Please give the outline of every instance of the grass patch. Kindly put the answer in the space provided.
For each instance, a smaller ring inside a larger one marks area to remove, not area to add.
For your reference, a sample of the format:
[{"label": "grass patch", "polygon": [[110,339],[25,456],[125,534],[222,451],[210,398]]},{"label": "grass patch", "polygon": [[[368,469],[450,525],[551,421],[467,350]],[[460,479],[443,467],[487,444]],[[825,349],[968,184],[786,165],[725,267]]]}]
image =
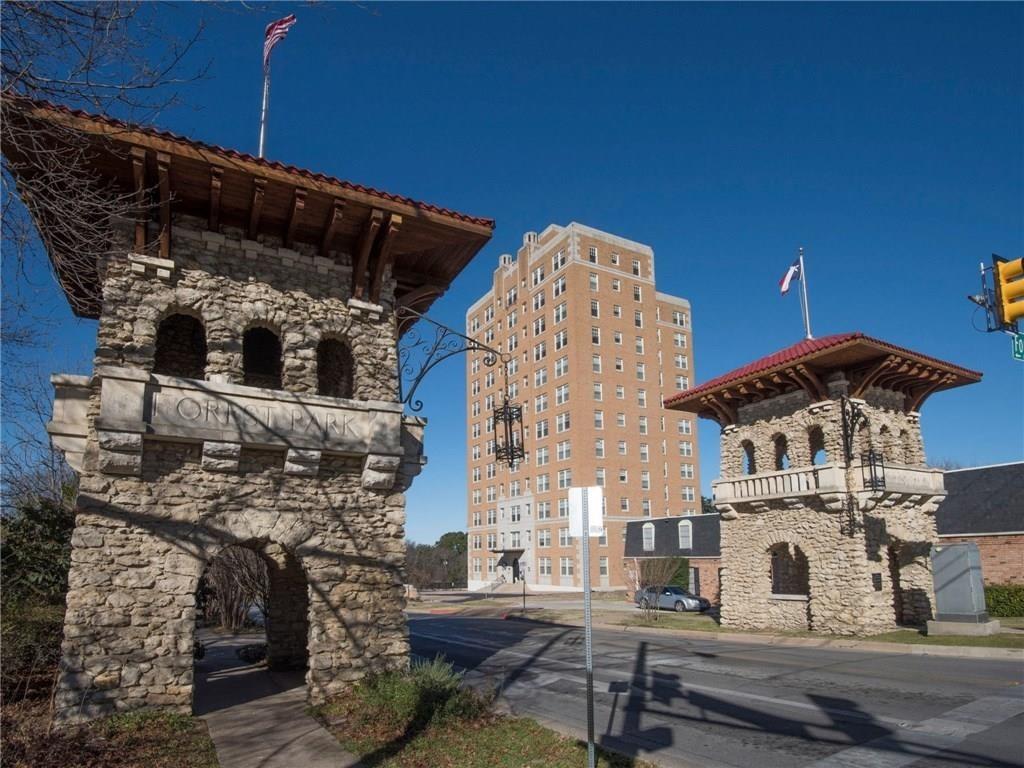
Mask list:
[{"label": "grass patch", "polygon": [[[530,719],[501,716],[492,711],[493,697],[460,686],[461,680],[448,663],[437,659],[432,662],[414,665],[410,671],[383,674],[360,683],[350,692],[312,710],[347,750],[359,756],[366,765],[376,768],[545,768],[575,768],[585,762],[586,745],[553,732]],[[649,766],[629,758],[602,753],[598,764],[604,768],[619,768]]]},{"label": "grass patch", "polygon": [[15,704],[5,704],[2,715],[3,745],[3,766],[9,768],[218,768],[216,753],[204,722],[191,716],[155,710],[147,710],[105,718],[81,725],[47,731],[49,712],[47,702],[26,700]]},{"label": "grass patch", "polygon": [[1018,617],[1000,617],[996,620],[1000,621],[1001,626],[1005,628],[1024,630],[1024,617],[1016,616]]},{"label": "grass patch", "polygon": [[622,626],[633,627],[692,630],[713,632],[722,631],[722,627],[711,617],[705,614],[695,613],[676,613],[664,611],[659,614],[657,620],[646,620],[639,610],[636,615],[617,615],[612,622]]},{"label": "grass patch", "polygon": [[928,636],[917,630],[898,630],[863,638],[868,640],[886,642],[921,645],[959,646],[1024,649],[1024,636],[1009,634],[1001,634],[975,637],[971,636]]}]

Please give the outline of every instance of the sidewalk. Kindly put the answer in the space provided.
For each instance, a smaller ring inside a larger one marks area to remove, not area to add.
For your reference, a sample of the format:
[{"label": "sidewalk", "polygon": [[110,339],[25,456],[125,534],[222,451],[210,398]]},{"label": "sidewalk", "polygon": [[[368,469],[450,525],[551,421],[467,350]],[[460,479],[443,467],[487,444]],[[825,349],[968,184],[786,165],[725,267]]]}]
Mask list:
[{"label": "sidewalk", "polygon": [[206,721],[221,768],[355,768],[358,764],[356,757],[344,751],[334,737],[306,712],[304,672],[273,673],[262,665],[250,665],[237,657],[236,650],[244,645],[263,641],[260,635],[224,636],[201,631],[200,638],[206,647],[206,656],[195,664],[195,713]]}]

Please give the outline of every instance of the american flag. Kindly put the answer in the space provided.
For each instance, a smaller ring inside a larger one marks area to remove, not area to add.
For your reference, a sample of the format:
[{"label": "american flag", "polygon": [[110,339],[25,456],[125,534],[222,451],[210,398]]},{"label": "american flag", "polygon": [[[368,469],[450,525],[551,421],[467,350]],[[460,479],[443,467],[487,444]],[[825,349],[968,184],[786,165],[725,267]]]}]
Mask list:
[{"label": "american flag", "polygon": [[264,69],[268,69],[271,51],[278,42],[285,38],[289,30],[297,21],[296,17],[292,14],[271,23],[266,27],[263,54],[263,61]]}]

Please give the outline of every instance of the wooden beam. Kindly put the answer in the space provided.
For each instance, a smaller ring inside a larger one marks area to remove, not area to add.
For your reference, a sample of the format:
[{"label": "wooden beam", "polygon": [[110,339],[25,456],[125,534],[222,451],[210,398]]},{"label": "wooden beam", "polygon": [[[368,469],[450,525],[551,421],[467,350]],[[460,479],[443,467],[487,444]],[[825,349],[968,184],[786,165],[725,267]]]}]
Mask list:
[{"label": "wooden beam", "polygon": [[210,205],[208,225],[209,230],[215,232],[219,232],[220,228],[220,211],[222,184],[223,168],[216,166],[210,166]]},{"label": "wooden beam", "polygon": [[320,255],[326,258],[332,245],[343,217],[345,201],[340,199],[334,199],[328,215],[320,245]]},{"label": "wooden beam", "polygon": [[384,272],[392,264],[394,255],[393,250],[395,241],[402,225],[402,217],[397,214],[391,214],[388,220],[387,226],[382,238],[375,263],[370,288],[369,300],[377,305],[380,301],[380,295],[382,288]]},{"label": "wooden beam", "polygon": [[880,376],[899,362],[902,359],[896,355],[891,354],[879,361],[866,371],[866,373],[854,387],[850,396],[858,398],[862,397],[869,387],[871,387]]},{"label": "wooden beam", "polygon": [[730,424],[735,424],[737,420],[737,410],[729,404],[719,401],[714,394],[710,394],[701,400],[706,401],[708,405],[720,411],[726,420],[723,426]]},{"label": "wooden beam", "polygon": [[170,259],[171,224],[169,167],[171,160],[171,155],[159,152],[157,157],[160,220],[159,253],[160,258]]},{"label": "wooden beam", "polygon": [[948,373],[930,382],[926,385],[916,394],[912,395],[908,394],[905,401],[908,411],[919,411],[925,400],[929,396],[942,386],[954,383],[958,377]]},{"label": "wooden beam", "polygon": [[134,248],[137,253],[145,253],[147,238],[148,212],[145,202],[145,168],[146,152],[144,148],[135,146],[131,148],[136,215],[134,242]]},{"label": "wooden beam", "polygon": [[248,239],[256,241],[261,213],[264,202],[265,193],[267,184],[266,179],[260,178],[253,179],[253,188],[250,209],[250,213],[248,229]]},{"label": "wooden beam", "polygon": [[817,393],[817,398],[819,402],[828,398],[828,391],[827,387],[821,380],[815,372],[803,364],[798,364],[796,367],[798,373],[808,381],[813,391]]},{"label": "wooden beam", "polygon": [[382,211],[374,209],[364,226],[358,247],[355,262],[353,266],[353,297],[360,300],[364,298],[366,283],[366,273],[370,252],[384,216]]},{"label": "wooden beam", "polygon": [[294,191],[292,205],[288,221],[284,242],[285,248],[291,248],[294,240],[294,235],[299,219],[304,208],[307,192],[302,189],[296,188]]}]

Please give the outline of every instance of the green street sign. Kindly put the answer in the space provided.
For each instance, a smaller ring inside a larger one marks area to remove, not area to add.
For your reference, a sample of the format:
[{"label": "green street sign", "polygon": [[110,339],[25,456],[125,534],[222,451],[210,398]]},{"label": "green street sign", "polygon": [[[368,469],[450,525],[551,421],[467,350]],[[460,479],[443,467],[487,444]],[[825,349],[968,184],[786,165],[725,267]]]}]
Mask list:
[{"label": "green street sign", "polygon": [[1012,352],[1014,360],[1024,361],[1024,334],[1018,333],[1011,335],[1012,343]]}]

